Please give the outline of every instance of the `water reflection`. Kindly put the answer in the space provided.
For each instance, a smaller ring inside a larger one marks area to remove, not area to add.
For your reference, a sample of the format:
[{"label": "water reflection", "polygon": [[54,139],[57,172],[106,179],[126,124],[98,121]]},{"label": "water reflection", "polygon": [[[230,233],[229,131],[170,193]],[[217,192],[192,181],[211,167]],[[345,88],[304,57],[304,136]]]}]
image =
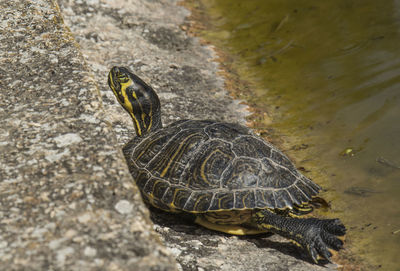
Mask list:
[{"label": "water reflection", "polygon": [[[351,0],[323,1],[312,0],[304,1],[271,1],[255,0],[249,1],[203,0],[207,12],[212,18],[213,27],[202,35],[232,55],[234,67],[243,78],[253,83],[252,94],[243,96],[252,104],[267,111],[274,118],[275,138],[283,138],[289,154],[301,161],[299,165],[311,170],[311,176],[329,191],[323,195],[332,203],[332,209],[325,215],[340,216],[350,228],[348,241],[354,251],[375,266],[381,266],[385,270],[398,270],[398,256],[400,249],[400,150],[400,1]],[[297,149],[292,147],[301,143],[309,147]]]}]

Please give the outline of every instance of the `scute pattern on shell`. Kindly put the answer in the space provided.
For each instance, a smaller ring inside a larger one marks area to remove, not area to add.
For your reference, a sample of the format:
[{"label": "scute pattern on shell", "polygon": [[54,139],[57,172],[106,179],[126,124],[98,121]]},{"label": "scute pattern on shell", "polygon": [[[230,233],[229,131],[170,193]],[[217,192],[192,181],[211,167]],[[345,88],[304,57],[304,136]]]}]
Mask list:
[{"label": "scute pattern on shell", "polygon": [[319,192],[320,187],[297,171],[295,167],[286,156],[271,144],[254,135],[247,128],[234,124],[211,121],[183,120],[141,137],[135,137],[124,147],[123,151],[134,179],[141,190],[143,195],[157,207],[168,210],[181,210],[189,212],[204,212],[220,210],[264,208],[292,208],[293,204],[300,204],[308,201]]}]

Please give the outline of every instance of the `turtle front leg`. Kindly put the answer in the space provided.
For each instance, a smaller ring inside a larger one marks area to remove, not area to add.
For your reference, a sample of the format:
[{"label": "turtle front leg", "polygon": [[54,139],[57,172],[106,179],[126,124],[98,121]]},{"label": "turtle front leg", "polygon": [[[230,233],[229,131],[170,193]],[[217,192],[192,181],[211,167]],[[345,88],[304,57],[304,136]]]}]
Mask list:
[{"label": "turtle front leg", "polygon": [[340,250],[343,246],[343,242],[337,236],[342,236],[346,233],[346,229],[339,219],[328,219],[306,218],[296,218],[280,216],[269,210],[258,210],[253,216],[253,221],[257,226],[258,228],[266,230],[270,232],[275,233],[292,240],[308,251],[309,254],[314,262],[318,263],[317,256],[321,256],[329,261],[332,255],[329,249]]}]

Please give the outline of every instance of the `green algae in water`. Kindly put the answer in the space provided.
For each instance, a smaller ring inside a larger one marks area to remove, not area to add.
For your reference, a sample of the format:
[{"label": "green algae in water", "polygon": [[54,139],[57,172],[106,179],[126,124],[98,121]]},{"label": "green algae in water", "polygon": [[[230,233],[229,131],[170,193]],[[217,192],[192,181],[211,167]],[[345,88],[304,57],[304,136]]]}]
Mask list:
[{"label": "green algae in water", "polygon": [[[243,97],[252,104],[265,109],[273,118],[274,138],[283,138],[283,145],[287,153],[298,161],[298,165],[312,171],[308,175],[328,190],[322,195],[332,203],[332,209],[323,215],[341,218],[348,228],[347,244],[355,254],[359,255],[373,266],[386,270],[396,270],[400,268],[398,257],[400,249],[400,81],[400,1],[353,0],[323,1],[253,0],[249,1],[201,0],[211,18],[211,29],[202,33],[203,37],[230,55],[233,60],[232,65],[242,78],[250,82],[253,87],[251,94]],[[304,145],[308,148],[295,148]]]}]

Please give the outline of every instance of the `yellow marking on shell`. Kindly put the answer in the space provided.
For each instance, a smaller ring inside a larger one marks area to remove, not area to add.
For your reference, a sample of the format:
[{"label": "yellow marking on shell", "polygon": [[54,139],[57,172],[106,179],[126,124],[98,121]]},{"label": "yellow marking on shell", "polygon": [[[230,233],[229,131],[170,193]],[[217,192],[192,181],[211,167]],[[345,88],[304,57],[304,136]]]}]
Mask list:
[{"label": "yellow marking on shell", "polygon": [[308,212],[312,210],[313,210],[313,208],[305,206],[306,205],[301,205],[303,206],[296,206],[296,209],[303,212]]},{"label": "yellow marking on shell", "polygon": [[185,143],[194,136],[198,135],[197,134],[193,134],[187,137],[180,143],[178,148],[170,159],[166,167],[165,167],[160,175],[160,177],[164,177],[168,171],[169,168],[174,161],[175,163],[175,159],[178,154],[179,154],[183,146],[184,148],[186,144]]},{"label": "yellow marking on shell", "polygon": [[210,185],[211,185],[209,181],[207,179],[205,172],[205,168],[208,161],[212,156],[219,152],[220,153],[225,156],[229,156],[227,155],[218,149],[216,149],[211,152],[203,162],[201,165],[200,170],[200,175],[204,182]]},{"label": "yellow marking on shell", "polygon": [[309,207],[311,206],[307,204],[303,204],[299,206],[295,206],[294,208],[299,211],[304,213],[308,213],[312,211],[313,211],[313,207]]},{"label": "yellow marking on shell", "polygon": [[199,204],[199,202],[207,195],[201,195],[203,196],[199,196],[194,205],[193,209],[196,209],[198,204]]},{"label": "yellow marking on shell", "polygon": [[262,197],[264,203],[265,202],[266,203],[267,202],[265,198],[264,193],[260,193]]},{"label": "yellow marking on shell", "polygon": [[154,196],[151,194],[146,194],[144,198],[145,198],[146,201],[152,205],[152,206],[157,207],[154,201]]},{"label": "yellow marking on shell", "polygon": [[303,216],[295,214],[291,212],[290,212],[288,213],[290,217],[295,218],[300,218]]},{"label": "yellow marking on shell", "polygon": [[156,180],[153,185],[152,188],[151,193],[148,195],[151,195],[154,199],[154,190],[157,184],[161,182],[160,180]]},{"label": "yellow marking on shell", "polygon": [[[171,148],[165,148],[163,152],[160,154],[164,154],[162,158],[164,159],[158,159],[157,164],[153,168],[154,171],[159,172],[161,171],[162,172],[160,176],[163,177],[165,173],[169,170],[167,169],[173,161],[173,158],[170,157],[173,156],[175,157],[177,154],[177,152],[173,150],[175,145],[174,146],[173,144],[172,149],[170,145],[169,147]],[[163,174],[164,170],[166,172]],[[166,165],[166,166],[163,165],[167,164]]]},{"label": "yellow marking on shell", "polygon": [[208,184],[210,184],[207,179],[206,175],[205,174],[205,167],[208,161],[215,153],[220,152],[218,149],[213,151],[212,151],[203,162],[200,169],[200,174],[202,179]]},{"label": "yellow marking on shell", "polygon": [[184,189],[175,189],[173,197],[174,200],[172,201],[170,205],[175,208],[177,206],[174,205],[174,201],[176,198],[177,193],[182,190]]},{"label": "yellow marking on shell", "polygon": [[208,221],[204,218],[202,216],[198,215],[195,220],[195,224],[196,223],[206,228],[217,231],[227,233],[233,235],[252,235],[257,234],[264,233],[266,232],[265,230],[253,229],[249,229],[239,225],[229,225],[215,224]]},{"label": "yellow marking on shell", "polygon": [[218,199],[218,209],[223,209],[222,204],[222,200],[226,199],[228,197],[226,196],[223,197]]},{"label": "yellow marking on shell", "polygon": [[218,201],[218,209],[221,209],[222,199],[224,198],[219,198]]},{"label": "yellow marking on shell", "polygon": [[289,216],[295,218],[300,218],[312,212],[314,208],[307,203],[304,203],[300,205],[294,205],[292,210],[291,208],[288,213]]},{"label": "yellow marking on shell", "polygon": [[[173,204],[169,205],[173,208],[167,208],[169,209],[163,208],[157,204],[156,203],[155,199],[153,195],[145,195],[144,199],[146,203],[147,203],[153,206],[154,207],[167,212],[179,213],[180,211],[173,207],[176,207]],[[165,206],[167,206],[166,204]]]},{"label": "yellow marking on shell", "polygon": [[246,206],[245,201],[248,196],[249,196],[249,191],[244,197],[243,195],[242,202],[243,206]]},{"label": "yellow marking on shell", "polygon": [[[212,212],[218,213],[219,212],[231,211],[233,210],[237,211],[250,210],[247,208],[239,208],[237,209],[223,209],[213,210]],[[184,210],[187,212],[194,214],[202,214],[207,213],[212,211],[207,210],[203,211],[198,211],[194,209],[195,207],[192,209],[194,210]]]},{"label": "yellow marking on shell", "polygon": [[137,155],[134,161],[137,162],[141,157],[142,156],[149,150],[151,145],[159,139],[157,138],[147,143],[145,147],[141,148],[144,150],[139,154]]}]

